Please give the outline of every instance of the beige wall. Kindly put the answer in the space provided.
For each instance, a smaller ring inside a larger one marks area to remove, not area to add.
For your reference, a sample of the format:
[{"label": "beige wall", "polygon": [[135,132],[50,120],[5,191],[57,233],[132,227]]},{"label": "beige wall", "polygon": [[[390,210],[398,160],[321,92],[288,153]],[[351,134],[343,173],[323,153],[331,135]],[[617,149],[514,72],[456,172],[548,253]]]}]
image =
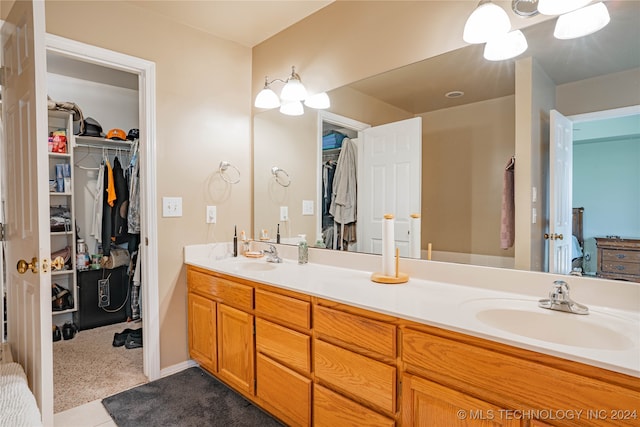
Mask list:
[{"label": "beige wall", "polygon": [[[188,360],[185,272],[182,260],[182,247],[188,244],[231,240],[234,223],[240,228],[250,228],[251,208],[250,82],[251,54],[250,49],[211,36],[184,26],[173,24],[164,18],[124,2],[86,1],[46,1],[46,32],[156,62],[157,85],[157,208],[161,213],[161,197],[166,196],[183,197],[183,216],[179,218],[159,218],[158,225],[161,369]],[[221,160],[226,160],[238,167],[242,174],[240,184],[227,186],[214,174]],[[218,223],[214,226],[205,225],[205,207],[208,203],[217,205]]]},{"label": "beige wall", "polygon": [[513,257],[513,248],[506,250],[500,249],[500,236],[502,185],[504,169],[511,156],[515,154],[515,124],[514,95],[501,98],[450,108],[423,114],[422,177],[422,247],[426,248],[428,243],[432,243],[433,251],[441,251],[507,257]]}]

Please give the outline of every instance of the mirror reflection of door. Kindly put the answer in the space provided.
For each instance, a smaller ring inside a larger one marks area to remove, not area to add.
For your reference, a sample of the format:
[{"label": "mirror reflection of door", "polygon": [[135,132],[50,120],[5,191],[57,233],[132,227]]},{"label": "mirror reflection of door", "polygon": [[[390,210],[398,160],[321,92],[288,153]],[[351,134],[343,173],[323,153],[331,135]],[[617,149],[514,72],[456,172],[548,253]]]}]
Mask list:
[{"label": "mirror reflection of door", "polygon": [[359,152],[359,182],[358,238],[360,249],[369,253],[380,254],[382,250],[382,222],[385,214],[394,214],[394,246],[399,249],[400,256],[407,257],[412,256],[410,249],[414,241],[419,249],[421,236],[419,232],[411,234],[411,214],[417,214],[419,223],[421,207],[422,117],[409,119],[370,128],[363,131]]},{"label": "mirror reflection of door", "polygon": [[[572,130],[572,139],[570,147],[564,147],[571,150],[569,166],[572,170],[569,179],[562,179],[557,169],[566,167],[566,161],[558,159],[552,150],[558,146],[554,141],[552,132],[550,146],[550,223],[548,235],[562,234],[567,248],[562,250],[558,248],[559,239],[550,240],[548,246],[550,257],[547,271],[565,274],[572,271],[591,276],[596,276],[598,257],[595,238],[613,236],[629,239],[637,239],[640,235],[640,206],[637,202],[640,198],[640,105],[610,110],[594,112],[570,117],[557,118]],[[563,215],[563,211],[573,207],[573,229],[569,228],[571,235],[570,240],[556,228],[557,218]],[[561,127],[552,125],[552,129]],[[569,132],[565,129],[559,132]]]}]

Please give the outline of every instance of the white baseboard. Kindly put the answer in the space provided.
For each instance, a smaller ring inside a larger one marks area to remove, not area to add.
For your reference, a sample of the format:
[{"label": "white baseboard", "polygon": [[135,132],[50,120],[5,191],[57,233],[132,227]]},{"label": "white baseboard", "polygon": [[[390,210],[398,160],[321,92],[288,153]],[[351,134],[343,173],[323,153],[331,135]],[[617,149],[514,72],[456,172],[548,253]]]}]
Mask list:
[{"label": "white baseboard", "polygon": [[193,360],[188,360],[162,369],[161,369],[160,373],[160,377],[163,378],[169,376],[187,369],[193,367],[199,366],[198,363]]}]

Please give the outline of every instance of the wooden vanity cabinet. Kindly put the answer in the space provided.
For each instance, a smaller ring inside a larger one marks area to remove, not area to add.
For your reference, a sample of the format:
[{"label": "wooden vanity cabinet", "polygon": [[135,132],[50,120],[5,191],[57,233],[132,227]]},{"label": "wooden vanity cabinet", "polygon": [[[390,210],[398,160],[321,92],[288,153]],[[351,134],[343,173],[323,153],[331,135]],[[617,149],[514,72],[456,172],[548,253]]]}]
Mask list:
[{"label": "wooden vanity cabinet", "polygon": [[200,363],[202,367],[246,395],[254,395],[254,348],[253,287],[217,276],[210,272],[192,267],[188,267],[187,276],[189,319],[189,351],[192,358]]},{"label": "wooden vanity cabinet", "polygon": [[311,306],[310,297],[291,293],[282,293],[257,287],[255,291],[256,335],[256,396],[261,406],[291,426],[310,426],[312,422],[311,412],[312,392],[311,361]]},{"label": "wooden vanity cabinet", "polygon": [[320,300],[314,307],[314,373],[316,382],[314,390],[314,426],[360,426],[364,425],[377,426],[394,426],[397,414],[397,401],[396,332],[395,319],[346,306]]},{"label": "wooden vanity cabinet", "polygon": [[[613,421],[609,415],[617,410],[638,410],[640,402],[640,384],[631,377],[528,351],[435,328],[426,327],[416,330],[412,326],[402,329],[402,347],[401,358],[404,366],[402,419],[404,425],[484,425],[489,421],[495,425],[521,425],[554,426],[611,426],[638,425],[638,416]],[[603,381],[601,377],[610,377],[612,381]],[[461,415],[467,418],[464,424],[460,420]],[[606,413],[605,418],[593,415]]]}]

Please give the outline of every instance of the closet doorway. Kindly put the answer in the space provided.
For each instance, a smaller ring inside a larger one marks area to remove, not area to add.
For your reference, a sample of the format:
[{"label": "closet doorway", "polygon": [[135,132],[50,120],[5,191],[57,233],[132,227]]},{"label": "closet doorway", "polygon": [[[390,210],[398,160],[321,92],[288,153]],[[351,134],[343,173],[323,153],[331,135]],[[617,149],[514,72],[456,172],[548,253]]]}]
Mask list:
[{"label": "closet doorway", "polygon": [[[130,260],[122,259],[117,267],[76,272],[75,312],[52,315],[52,328],[70,322],[81,330],[76,337],[62,342],[53,352],[55,394],[54,399],[54,413],[87,402],[79,401],[74,404],[57,402],[59,392],[69,386],[118,392],[135,384],[123,383],[120,391],[117,379],[125,372],[117,372],[120,366],[136,369],[134,382],[151,381],[160,377],[159,354],[158,294],[155,189],[155,65],[148,61],[51,35],[46,35],[47,64],[47,90],[51,102],[74,102],[81,110],[85,120],[90,117],[101,125],[103,135],[94,138],[75,136],[72,159],[74,220],[75,239],[83,239],[88,254],[104,253],[104,239],[97,238],[92,230],[95,213],[94,202],[100,169],[106,170],[106,162],[113,166],[117,163],[126,171],[132,172],[134,163],[138,165],[139,193],[139,229],[115,242],[121,256],[126,249]],[[114,347],[116,334],[127,330],[145,331],[143,348],[132,346]],[[69,383],[69,378],[77,374],[71,369],[62,372],[55,364],[67,366],[76,363],[92,373],[83,379],[79,376]],[[113,128],[122,129],[129,138],[125,141],[104,138]],[[134,286],[133,270],[137,270],[135,281],[141,286]],[[131,298],[139,300],[137,312]],[[106,280],[107,288],[101,288],[100,283]],[[131,209],[134,198],[127,200]],[[111,249],[112,259],[118,258]],[[139,134],[135,139],[135,128]]]}]

